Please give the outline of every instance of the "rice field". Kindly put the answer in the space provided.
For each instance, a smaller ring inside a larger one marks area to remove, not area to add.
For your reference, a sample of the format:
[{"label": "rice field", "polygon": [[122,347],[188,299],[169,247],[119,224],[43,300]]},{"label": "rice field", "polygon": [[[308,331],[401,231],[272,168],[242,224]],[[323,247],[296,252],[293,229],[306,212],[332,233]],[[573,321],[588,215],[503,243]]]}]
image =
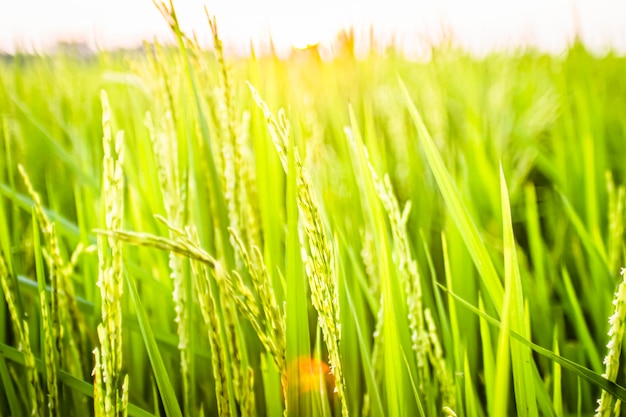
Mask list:
[{"label": "rice field", "polygon": [[473,56],[449,43],[432,47],[429,61],[413,61],[392,50],[355,57],[353,38],[346,32],[332,61],[321,60],[314,47],[285,58],[253,54],[245,58],[225,57],[215,20],[210,18],[214,48],[207,51],[183,31],[170,5],[158,5],[178,44],[147,43],[143,53],[103,51],[92,57],[17,55],[0,66],[0,416],[450,416],[619,416],[626,389],[621,355],[626,311],[624,216],[626,169],[626,58],[613,54],[595,55],[577,41],[561,55],[548,55],[529,48]]}]

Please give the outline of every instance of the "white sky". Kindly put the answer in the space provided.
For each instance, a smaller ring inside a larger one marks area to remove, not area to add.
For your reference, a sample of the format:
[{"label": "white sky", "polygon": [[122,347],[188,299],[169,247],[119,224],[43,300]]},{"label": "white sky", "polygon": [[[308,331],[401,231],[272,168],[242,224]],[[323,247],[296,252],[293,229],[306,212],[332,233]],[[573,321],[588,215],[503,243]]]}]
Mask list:
[{"label": "white sky", "polygon": [[[415,39],[436,38],[443,27],[455,34],[455,39],[471,49],[479,51],[523,43],[531,43],[552,51],[560,51],[574,35],[577,27],[588,45],[599,50],[611,45],[626,54],[626,0],[620,0],[315,0],[174,0],[184,30],[196,30],[201,39],[210,37],[203,9],[205,4],[217,18],[222,37],[230,48],[247,51],[251,38],[256,45],[266,44],[270,32],[279,49],[320,41],[327,45],[342,27],[353,25],[358,33],[367,34],[371,24],[378,36],[387,40],[393,33],[403,47],[409,50],[416,48]],[[0,0],[0,50],[13,51],[15,47],[40,50],[51,47],[57,39],[68,40],[84,39],[92,46],[133,46],[156,35],[161,39],[169,39],[169,30],[151,0]]]}]

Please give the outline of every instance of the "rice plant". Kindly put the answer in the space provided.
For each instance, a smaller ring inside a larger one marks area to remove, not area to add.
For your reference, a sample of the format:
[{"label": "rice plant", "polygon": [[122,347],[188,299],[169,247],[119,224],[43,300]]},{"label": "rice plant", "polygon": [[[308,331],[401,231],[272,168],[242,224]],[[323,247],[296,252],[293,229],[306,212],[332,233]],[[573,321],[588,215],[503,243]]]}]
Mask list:
[{"label": "rice plant", "polygon": [[217,21],[205,10],[214,48],[208,51],[181,26],[172,3],[155,3],[174,35],[175,45],[146,42],[143,53],[102,51],[94,58],[18,54],[9,62],[0,63],[0,388],[0,416],[477,416],[619,416],[626,392],[621,356],[624,328],[624,236],[626,109],[626,59],[613,53],[596,56],[577,41],[559,56],[528,49],[473,56],[449,43],[432,46],[429,61],[415,62],[398,53],[355,55],[353,38],[344,35],[332,60],[296,51],[288,59],[252,51],[248,57],[230,57],[222,44]]}]

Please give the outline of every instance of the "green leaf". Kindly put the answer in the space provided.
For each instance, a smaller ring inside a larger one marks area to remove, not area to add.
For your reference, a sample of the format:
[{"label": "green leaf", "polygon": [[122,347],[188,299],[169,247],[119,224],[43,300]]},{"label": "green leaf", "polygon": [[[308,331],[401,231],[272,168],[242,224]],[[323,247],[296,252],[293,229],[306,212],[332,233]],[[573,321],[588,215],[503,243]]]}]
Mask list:
[{"label": "green leaf", "polygon": [[[9,93],[8,96],[14,104],[31,124],[39,130],[42,135],[40,137],[51,146],[53,152],[63,163],[74,171],[76,180],[84,183],[92,188],[97,189],[99,185],[98,180],[92,175],[84,170],[78,163],[79,159],[64,147],[59,138],[57,138],[47,130],[51,121],[46,122],[38,120],[33,112],[29,109],[28,105],[20,100],[14,95]],[[64,133],[69,134],[69,132]]]},{"label": "green leaf", "polygon": [[578,215],[570,202],[565,195],[560,194],[566,213],[573,225],[580,238],[583,245],[590,255],[595,257],[601,261],[602,265],[606,267],[606,271],[609,277],[611,276],[610,272],[608,269],[608,261],[606,251],[599,245],[586,228],[583,222]]},{"label": "green leaf", "polygon": [[168,417],[182,417],[182,413],[173,387],[158,348],[155,337],[151,329],[147,315],[143,307],[134,282],[126,274],[125,276],[133,304],[135,308],[141,332],[148,355],[154,374],[154,375],[165,410]]},{"label": "green leaf", "polygon": [[[345,284],[344,288],[349,308],[354,320],[363,368],[362,368],[364,375],[368,393],[369,393],[372,411],[371,412],[373,416],[385,416],[380,392],[376,380],[374,368],[372,362],[371,353],[371,349],[368,349],[359,320],[360,322],[360,317],[357,312],[351,295],[349,286]],[[419,396],[415,396],[419,401]]]},{"label": "green leaf", "polygon": [[14,388],[10,373],[5,359],[4,355],[0,354],[0,378],[5,395],[9,404],[9,408],[11,415],[15,416],[22,415],[23,409],[18,402],[18,397]]},{"label": "green leaf", "polygon": [[[60,214],[43,206],[44,212],[51,222],[54,222],[57,228],[57,232],[61,233],[69,237],[78,238],[80,237],[80,230],[78,226]],[[31,198],[23,194],[16,191],[6,184],[0,184],[0,193],[17,205],[25,210],[30,212],[33,206],[33,202]],[[95,236],[91,236],[92,239],[91,244],[96,242]]]},{"label": "green leaf", "polygon": [[499,312],[501,312],[504,294],[503,287],[483,240],[467,209],[453,180],[445,166],[440,154],[403,82],[399,80],[400,85],[405,95],[408,106],[409,113],[417,130],[419,139],[425,154],[428,163],[433,173],[450,215],[457,227],[468,249],[478,271],[482,278],[491,300]]},{"label": "green leaf", "polygon": [[[624,402],[626,401],[626,388],[611,381],[605,378],[601,375],[566,358],[560,356],[551,351],[536,344],[528,340],[516,332],[509,330],[510,336],[533,350],[537,353],[548,358],[599,388],[606,391],[610,394]],[[474,306],[457,295],[451,292],[439,283],[438,286],[449,294],[458,302],[469,310],[482,318],[492,325],[499,328],[501,327],[501,322]]]},{"label": "green leaf", "polygon": [[[301,259],[301,244],[299,239],[298,226],[297,187],[297,181],[294,146],[290,143],[288,150],[287,195],[286,203],[287,207],[287,226],[285,266],[286,274],[286,357],[290,377],[294,381],[301,381],[300,367],[296,365],[299,358],[310,358],[310,340],[308,312],[306,303],[299,302],[299,300],[306,300],[308,296],[307,291],[308,286]],[[298,384],[290,383],[287,387],[287,410],[289,416],[309,415],[311,411],[305,401],[301,401]],[[316,396],[313,400],[320,400]]]},{"label": "green leaf", "polygon": [[[92,384],[77,378],[62,370],[59,370],[58,375],[60,382],[66,386],[76,391],[85,395],[90,398],[93,398],[94,388]],[[19,365],[24,365],[24,359],[23,354],[16,349],[0,342],[0,357],[6,358],[8,360]],[[154,417],[154,414],[150,413],[135,405],[129,403],[128,412],[129,416],[134,417]],[[35,367],[40,373],[42,370],[42,363],[39,358],[35,358]]]},{"label": "green leaf", "polygon": [[[510,291],[509,310],[511,322],[511,329],[525,337],[530,338],[528,329],[530,328],[525,312],[525,304],[516,250],[517,252],[513,229],[508,191],[502,167],[500,167],[501,200],[502,210],[504,256],[506,292],[508,296]],[[530,349],[513,340],[510,347],[513,372],[513,378],[517,413],[522,417],[537,416],[538,414],[533,374],[534,363]]]}]

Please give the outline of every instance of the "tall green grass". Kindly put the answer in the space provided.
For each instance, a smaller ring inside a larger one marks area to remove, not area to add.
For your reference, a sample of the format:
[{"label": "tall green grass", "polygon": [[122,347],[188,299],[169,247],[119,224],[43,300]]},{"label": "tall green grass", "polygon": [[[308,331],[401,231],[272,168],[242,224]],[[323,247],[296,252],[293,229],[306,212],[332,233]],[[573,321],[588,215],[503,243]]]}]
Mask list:
[{"label": "tall green grass", "polygon": [[0,415],[75,416],[237,415],[298,416],[534,416],[617,415],[626,394],[620,356],[625,308],[620,267],[626,264],[624,246],[626,59],[612,54],[596,57],[577,42],[558,57],[528,50],[495,52],[478,59],[450,45],[433,46],[429,62],[415,62],[394,54],[355,58],[348,38],[333,61],[322,62],[315,53],[295,52],[289,60],[268,56],[225,58],[216,21],[207,15],[216,48],[207,53],[181,28],[171,3],[157,5],[178,40],[175,47],[147,43],[144,55],[102,51],[96,58],[20,55],[0,66],[0,284]]}]

